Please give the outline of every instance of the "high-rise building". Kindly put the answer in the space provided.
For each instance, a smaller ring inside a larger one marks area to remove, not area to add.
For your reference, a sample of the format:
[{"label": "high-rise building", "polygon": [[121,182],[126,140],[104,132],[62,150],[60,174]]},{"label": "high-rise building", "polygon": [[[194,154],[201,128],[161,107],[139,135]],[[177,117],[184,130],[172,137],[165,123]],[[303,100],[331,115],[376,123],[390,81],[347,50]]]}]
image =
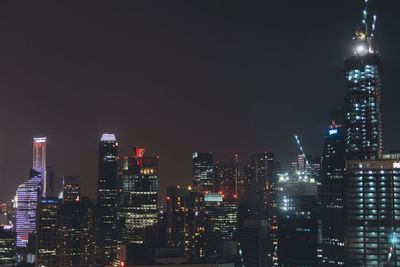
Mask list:
[{"label": "high-rise building", "polygon": [[[277,220],[275,194],[276,194],[276,183],[278,179],[279,163],[275,158],[274,153],[266,152],[255,154],[251,156],[251,162],[249,167],[245,169],[248,182],[248,188],[249,206],[241,204],[240,231],[239,240],[242,246],[245,265],[256,266],[274,266],[277,262]],[[257,233],[263,234],[255,240],[251,235]],[[250,238],[255,242],[261,242],[256,246],[249,241]],[[268,229],[258,229],[265,226]],[[246,254],[246,253],[255,254],[252,256]],[[253,251],[256,248],[261,251]],[[256,259],[254,255],[258,255]]]},{"label": "high-rise building", "polygon": [[200,261],[206,257],[206,248],[207,244],[205,228],[204,200],[204,196],[202,192],[194,191],[189,188],[175,187],[167,187],[166,216],[168,246],[175,248],[182,248],[187,256],[194,262]]},{"label": "high-rise building", "polygon": [[36,232],[37,216],[37,209],[42,187],[42,173],[32,169],[30,171],[29,179],[18,187],[16,193],[16,243],[18,248],[23,248],[28,247],[29,235]]},{"label": "high-rise building", "polygon": [[358,267],[365,266],[386,266],[400,266],[400,250],[396,236],[400,236],[400,162],[395,160],[384,160],[378,161],[374,160],[362,161],[353,160],[355,161],[346,161],[346,215],[346,229],[345,233],[346,247],[346,266]]},{"label": "high-rise building", "polygon": [[64,176],[63,179],[63,202],[74,202],[79,201],[80,195],[80,178],[77,176]]},{"label": "high-rise building", "polygon": [[47,141],[46,137],[35,137],[33,141],[33,161],[32,168],[37,171],[42,173],[42,196],[46,198],[48,186],[46,172],[46,149]]},{"label": "high-rise building", "polygon": [[227,162],[218,162],[215,164],[214,171],[215,176],[214,181],[214,191],[222,193],[225,197],[232,198],[238,198],[240,190],[239,177],[239,165],[238,156],[236,155],[231,161]]},{"label": "high-rise building", "polygon": [[213,154],[210,152],[206,153],[198,152],[194,152],[192,155],[192,159],[193,185],[201,190],[206,191],[213,191],[214,187],[214,175]]},{"label": "high-rise building", "polygon": [[89,266],[94,263],[95,240],[94,239],[94,213],[95,205],[86,197],[80,197],[75,201],[69,201],[65,202],[61,205],[58,218],[59,218],[58,226],[59,230],[58,238],[59,244],[57,253],[58,259],[58,267],[71,266],[76,267],[85,266]]},{"label": "high-rise building", "polygon": [[316,267],[318,263],[317,258],[318,230],[317,219],[317,183],[311,179],[308,181],[295,181],[287,179],[280,179],[277,183],[278,228],[278,258],[279,266],[293,266]]},{"label": "high-rise building", "polygon": [[97,251],[98,259],[101,264],[111,264],[116,255],[117,244],[116,225],[117,200],[118,188],[117,170],[118,168],[118,144],[114,134],[103,134],[99,144],[99,168],[97,184],[97,227],[96,225],[97,231],[96,235],[97,239]]},{"label": "high-rise building", "polygon": [[367,159],[371,160],[380,159],[382,154],[382,136],[381,91],[381,82],[382,66],[379,53],[375,51],[372,45],[376,16],[370,13],[366,6],[363,12],[361,25],[355,34],[353,54],[345,60],[345,74],[347,86],[345,109],[346,113],[346,125],[345,129],[346,143],[346,158],[358,160]]},{"label": "high-rise building", "polygon": [[251,178],[250,186],[251,190],[251,211],[254,217],[267,218],[268,208],[267,203],[271,204],[273,202],[268,200],[272,198],[273,188],[277,180],[277,173],[279,166],[275,159],[274,154],[275,153],[265,152],[261,153],[255,154],[251,156],[250,172]]},{"label": "high-rise building", "polygon": [[240,227],[239,238],[241,246],[243,257],[243,265],[247,267],[257,267],[274,266],[269,263],[271,262],[268,255],[269,248],[267,242],[269,234],[268,233],[268,221],[265,219],[259,219],[257,218],[251,219],[245,218]]},{"label": "high-rise building", "polygon": [[37,234],[36,257],[36,261],[38,266],[58,266],[57,250],[58,244],[58,215],[59,203],[57,198],[41,198],[38,210]]},{"label": "high-rise building", "polygon": [[322,248],[322,263],[326,266],[343,266],[345,261],[344,256],[344,230],[345,220],[344,197],[345,181],[344,177],[345,161],[345,144],[344,125],[345,115],[343,111],[335,111],[331,113],[328,128],[326,132],[322,161],[321,174],[321,184],[319,190],[319,198],[321,203],[319,210],[319,219],[321,220]]},{"label": "high-rise building", "polygon": [[159,170],[158,165],[159,157],[144,157],[146,149],[137,147],[133,149],[134,156],[126,157],[122,159],[119,177],[120,181],[119,204],[118,220],[121,232],[119,237],[123,245],[136,244],[142,244],[143,242],[145,228],[155,225],[158,220],[158,206],[157,208],[158,198]]},{"label": "high-rise building", "polygon": [[4,226],[0,226],[0,266],[13,266],[16,262],[16,237],[15,232],[12,231],[12,227]]},{"label": "high-rise building", "polygon": [[206,217],[210,224],[212,236],[217,239],[213,241],[226,240],[237,240],[238,220],[238,204],[236,198],[230,198],[223,195],[219,193],[206,193],[204,196],[204,209]]}]

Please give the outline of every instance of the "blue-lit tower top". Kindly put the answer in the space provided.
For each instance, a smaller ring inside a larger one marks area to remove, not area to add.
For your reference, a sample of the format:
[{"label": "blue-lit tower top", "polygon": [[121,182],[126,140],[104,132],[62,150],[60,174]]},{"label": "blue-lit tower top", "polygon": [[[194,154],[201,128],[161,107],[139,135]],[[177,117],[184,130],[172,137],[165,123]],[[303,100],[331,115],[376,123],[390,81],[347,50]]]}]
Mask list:
[{"label": "blue-lit tower top", "polygon": [[368,0],[365,0],[365,7],[363,11],[361,25],[355,34],[354,41],[353,54],[345,60],[345,71],[347,92],[346,93],[346,104],[345,108],[346,112],[345,134],[346,144],[346,159],[369,159],[373,160],[381,158],[382,151],[381,86],[381,80],[382,66],[379,53],[373,49],[372,42],[374,35],[376,20],[376,16],[369,11],[369,5]]}]

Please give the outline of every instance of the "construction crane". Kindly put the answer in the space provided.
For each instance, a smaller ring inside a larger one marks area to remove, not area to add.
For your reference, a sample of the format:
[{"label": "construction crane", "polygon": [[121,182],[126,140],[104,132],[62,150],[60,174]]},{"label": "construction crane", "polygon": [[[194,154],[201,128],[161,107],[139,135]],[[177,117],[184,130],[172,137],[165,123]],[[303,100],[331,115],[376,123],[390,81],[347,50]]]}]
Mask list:
[{"label": "construction crane", "polygon": [[304,157],[306,165],[306,167],[309,166],[309,162],[308,161],[305,153],[302,146],[299,138],[297,134],[294,135],[294,136],[297,144],[301,153]]}]

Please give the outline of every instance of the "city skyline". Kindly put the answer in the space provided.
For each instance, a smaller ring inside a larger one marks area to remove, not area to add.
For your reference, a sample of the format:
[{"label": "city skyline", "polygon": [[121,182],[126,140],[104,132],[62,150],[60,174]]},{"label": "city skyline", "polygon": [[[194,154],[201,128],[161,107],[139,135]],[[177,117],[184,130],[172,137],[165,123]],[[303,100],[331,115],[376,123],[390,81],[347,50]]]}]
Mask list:
[{"label": "city skyline", "polygon": [[[4,129],[0,144],[3,149],[0,167],[4,170],[5,184],[0,189],[0,201],[11,199],[14,189],[27,178],[32,155],[31,144],[33,137],[42,135],[48,138],[48,166],[54,167],[57,179],[69,175],[80,175],[82,182],[82,194],[95,197],[97,141],[102,132],[116,133],[121,149],[120,156],[128,155],[132,145],[140,145],[150,149],[151,154],[160,154],[160,191],[163,195],[167,185],[186,184],[191,183],[191,154],[195,151],[213,151],[215,160],[225,160],[237,153],[242,166],[249,162],[250,154],[263,151],[272,152],[287,166],[299,153],[293,138],[293,133],[299,133],[307,153],[321,156],[326,122],[331,110],[341,107],[345,94],[345,81],[343,77],[343,59],[351,53],[351,37],[359,17],[360,2],[338,1],[327,6],[315,2],[311,11],[295,2],[287,11],[285,5],[276,3],[271,6],[264,3],[242,4],[233,3],[227,10],[218,5],[206,18],[201,15],[208,4],[185,4],[175,10],[164,5],[127,4],[126,8],[135,7],[139,10],[157,10],[155,18],[166,18],[165,10],[176,15],[176,20],[165,26],[163,34],[158,21],[152,24],[143,17],[134,16],[120,6],[110,16],[116,20],[101,22],[99,15],[107,9],[102,3],[91,14],[85,5],[82,12],[61,10],[57,4],[48,5],[49,11],[61,12],[67,24],[33,5],[22,10],[26,16],[18,23],[10,16],[16,7],[11,3],[4,4],[3,19],[0,30],[6,38],[0,47],[10,55],[2,55],[7,63],[15,56],[12,65],[0,65],[0,77],[8,91],[3,93],[3,114],[13,113],[14,119],[4,118],[9,127]],[[384,65],[383,119],[384,151],[400,147],[396,139],[396,100],[399,96],[395,85],[397,29],[389,25],[396,25],[396,3],[384,3],[377,8],[378,24],[375,46],[382,54]],[[117,111],[102,110],[90,102],[106,105],[114,92],[129,96],[127,101],[116,95],[113,105]],[[126,33],[137,33],[142,42],[137,46],[148,53],[141,58],[129,45],[134,45],[135,38],[126,37]],[[296,73],[290,72],[293,81],[284,80],[284,76],[272,77],[269,73],[282,72],[290,61]],[[90,51],[90,45],[102,40],[101,33],[112,34],[115,41],[99,45],[98,50]],[[156,46],[145,49],[145,45],[167,38],[166,33],[174,36],[174,41],[165,40],[165,49]],[[66,59],[69,54],[75,52],[88,53],[88,58]],[[118,68],[124,66],[131,70],[116,74],[109,65]],[[56,51],[43,49],[53,44],[66,55],[58,55]],[[148,22],[145,28],[129,28],[135,22]],[[151,56],[152,52],[164,58],[159,65]],[[34,33],[49,40],[57,32],[56,39],[51,42],[39,40]],[[96,57],[105,51],[100,66],[95,66]],[[193,23],[187,27],[180,24],[190,16]],[[97,77],[106,70],[114,79]],[[80,63],[84,64],[76,74],[70,69]],[[279,56],[271,55],[269,50],[283,49]],[[279,116],[270,116],[272,110],[282,110]],[[32,14],[36,11],[44,17],[43,22]],[[83,35],[96,29],[100,32],[87,37]],[[199,59],[207,53],[217,57]],[[33,116],[27,112],[35,107],[37,113]],[[37,61],[41,62],[35,71],[32,64]],[[192,83],[184,76],[193,77],[197,84]],[[88,11],[92,21],[84,21]],[[113,30],[127,21],[120,31]],[[186,32],[193,33],[190,38],[183,37]],[[268,12],[268,8],[276,10],[277,15]],[[321,71],[320,62],[328,62]],[[184,56],[194,56],[193,63]],[[160,96],[153,99],[153,89]],[[300,70],[304,64],[308,66],[306,71]],[[122,47],[122,53],[112,49]],[[206,108],[206,116],[204,120],[202,110]],[[58,68],[49,69],[53,62]],[[51,21],[53,26],[42,27]],[[313,21],[321,21],[320,25],[314,25]],[[155,32],[152,38],[146,32]],[[175,47],[186,48],[179,52]],[[181,71],[189,64],[187,72]],[[310,38],[298,38],[304,34]],[[19,40],[24,36],[26,43]],[[127,58],[121,56],[125,51]],[[173,68],[167,71],[171,63]],[[333,11],[325,12],[330,7]],[[38,121],[37,117],[46,118]]]}]

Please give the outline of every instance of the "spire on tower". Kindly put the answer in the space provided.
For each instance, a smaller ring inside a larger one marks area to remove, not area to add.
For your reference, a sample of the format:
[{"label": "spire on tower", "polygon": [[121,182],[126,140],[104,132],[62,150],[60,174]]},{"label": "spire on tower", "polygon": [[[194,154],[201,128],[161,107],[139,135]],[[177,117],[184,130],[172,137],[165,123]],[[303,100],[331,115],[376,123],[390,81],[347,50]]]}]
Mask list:
[{"label": "spire on tower", "polygon": [[372,9],[369,0],[364,0],[364,8],[362,12],[362,18],[361,23],[358,28],[355,34],[354,40],[356,41],[356,45],[354,49],[354,54],[359,55],[363,55],[367,53],[373,53],[372,44],[372,39],[373,39],[376,26],[376,22],[377,16],[370,10]]}]

